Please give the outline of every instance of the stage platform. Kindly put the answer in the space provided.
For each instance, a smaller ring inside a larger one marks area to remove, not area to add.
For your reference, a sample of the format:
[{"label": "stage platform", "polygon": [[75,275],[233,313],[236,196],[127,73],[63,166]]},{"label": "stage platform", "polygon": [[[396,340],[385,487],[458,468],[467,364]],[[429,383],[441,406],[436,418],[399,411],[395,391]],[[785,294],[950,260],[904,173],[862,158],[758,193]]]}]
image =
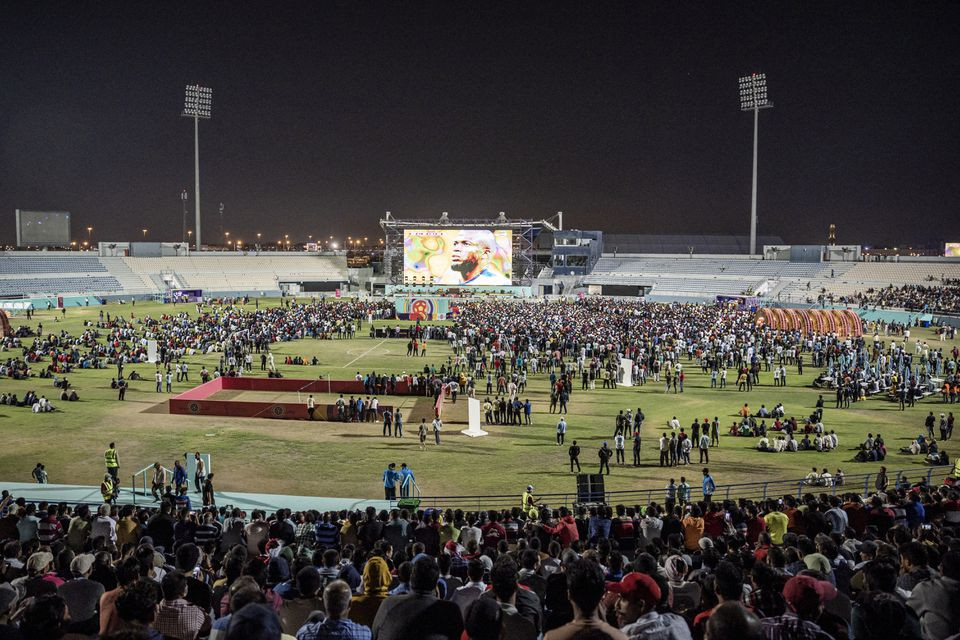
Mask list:
[{"label": "stage platform", "polygon": [[[378,510],[391,508],[391,502],[386,500],[372,500],[348,498],[301,496],[232,492],[215,492],[217,506],[231,506],[239,508],[249,513],[255,509],[273,511],[279,508],[288,508],[294,511],[315,510],[320,512],[346,510],[362,510],[370,506]],[[98,486],[0,482],[0,488],[9,491],[15,498],[22,497],[31,502],[45,501],[57,503],[62,502],[69,504],[102,504]],[[134,494],[128,487],[120,490],[117,504],[136,504],[142,506],[156,505],[151,495]],[[190,498],[195,509],[200,506],[200,494],[191,492]]]}]

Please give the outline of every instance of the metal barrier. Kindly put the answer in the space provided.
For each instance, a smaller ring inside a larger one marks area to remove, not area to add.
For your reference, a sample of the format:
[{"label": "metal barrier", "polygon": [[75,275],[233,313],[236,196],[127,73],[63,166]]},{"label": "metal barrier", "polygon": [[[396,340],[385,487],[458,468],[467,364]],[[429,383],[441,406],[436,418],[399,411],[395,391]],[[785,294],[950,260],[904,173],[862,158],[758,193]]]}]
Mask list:
[{"label": "metal barrier", "polygon": [[[132,492],[133,504],[136,504],[136,500],[138,493],[138,479],[142,478],[142,486],[143,488],[142,495],[146,496],[149,495],[148,482],[148,472],[151,477],[150,482],[150,489],[152,489],[152,473],[154,467],[152,464],[132,475]],[[161,469],[164,475],[164,486],[170,484],[173,473],[165,467],[161,466]]]},{"label": "metal barrier", "polygon": [[[843,485],[832,484],[828,486],[808,484],[804,479],[717,485],[713,499],[728,500],[748,499],[754,502],[791,495],[800,499],[805,493],[836,495],[855,492],[865,495],[875,492],[876,473],[846,475]],[[521,504],[518,495],[421,496],[421,508],[480,510],[512,508]],[[610,491],[605,491],[605,505],[647,505],[651,502],[662,503],[665,496],[665,488]],[[922,480],[931,486],[935,478],[939,481],[949,476],[953,466],[903,470],[888,473],[890,488],[906,482],[912,484]],[[572,507],[578,503],[577,492],[537,494],[538,500],[551,508]],[[691,498],[696,501],[701,494],[698,486],[691,486]],[[923,472],[918,478],[917,471]]]}]

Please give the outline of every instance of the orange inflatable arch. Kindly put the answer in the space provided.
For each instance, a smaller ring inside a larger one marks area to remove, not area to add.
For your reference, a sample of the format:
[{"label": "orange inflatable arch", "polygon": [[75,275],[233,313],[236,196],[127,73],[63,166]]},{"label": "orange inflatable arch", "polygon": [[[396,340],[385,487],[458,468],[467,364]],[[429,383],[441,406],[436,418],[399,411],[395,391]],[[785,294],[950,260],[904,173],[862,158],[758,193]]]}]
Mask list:
[{"label": "orange inflatable arch", "polygon": [[755,319],[757,327],[768,327],[775,330],[794,331],[799,330],[805,334],[816,333],[834,333],[840,336],[851,337],[857,337],[863,335],[863,323],[859,316],[851,310],[827,309],[762,308],[757,311]]}]

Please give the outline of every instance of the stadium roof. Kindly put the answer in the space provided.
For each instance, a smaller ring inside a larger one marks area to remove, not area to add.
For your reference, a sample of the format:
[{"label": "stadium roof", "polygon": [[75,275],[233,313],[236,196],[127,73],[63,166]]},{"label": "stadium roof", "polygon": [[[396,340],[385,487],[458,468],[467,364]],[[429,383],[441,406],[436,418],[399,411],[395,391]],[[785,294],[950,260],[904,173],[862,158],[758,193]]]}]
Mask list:
[{"label": "stadium roof", "polygon": [[[749,254],[749,236],[727,235],[656,235],[634,234],[611,234],[605,233],[603,238],[604,246],[604,253],[641,253],[664,254],[682,254],[689,253],[692,247],[694,254]],[[784,245],[784,240],[778,236],[757,236],[757,246],[772,245]]]}]

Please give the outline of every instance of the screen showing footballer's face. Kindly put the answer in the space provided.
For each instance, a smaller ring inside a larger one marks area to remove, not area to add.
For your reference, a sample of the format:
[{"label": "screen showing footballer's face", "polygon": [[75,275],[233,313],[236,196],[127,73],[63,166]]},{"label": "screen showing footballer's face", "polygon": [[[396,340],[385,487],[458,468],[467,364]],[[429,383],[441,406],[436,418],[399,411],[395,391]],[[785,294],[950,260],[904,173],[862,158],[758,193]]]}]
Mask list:
[{"label": "screen showing footballer's face", "polygon": [[512,284],[512,232],[508,230],[463,229],[459,230],[404,230],[404,282],[410,284],[458,285],[495,285],[504,286]]}]

